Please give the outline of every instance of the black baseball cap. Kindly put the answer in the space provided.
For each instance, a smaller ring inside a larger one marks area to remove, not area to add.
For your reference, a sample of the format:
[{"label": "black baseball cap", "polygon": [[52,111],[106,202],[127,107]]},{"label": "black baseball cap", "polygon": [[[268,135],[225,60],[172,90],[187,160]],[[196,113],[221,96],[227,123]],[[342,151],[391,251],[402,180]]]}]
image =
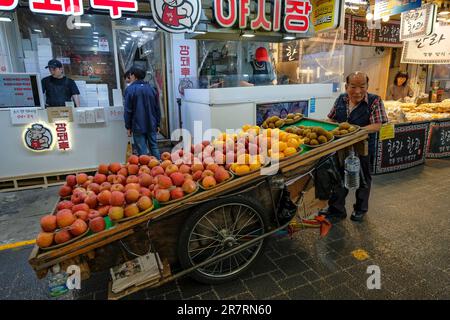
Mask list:
[{"label": "black baseball cap", "polygon": [[58,60],[57,59],[53,59],[49,61],[48,60],[48,65],[44,68],[61,68],[63,67],[62,63]]}]

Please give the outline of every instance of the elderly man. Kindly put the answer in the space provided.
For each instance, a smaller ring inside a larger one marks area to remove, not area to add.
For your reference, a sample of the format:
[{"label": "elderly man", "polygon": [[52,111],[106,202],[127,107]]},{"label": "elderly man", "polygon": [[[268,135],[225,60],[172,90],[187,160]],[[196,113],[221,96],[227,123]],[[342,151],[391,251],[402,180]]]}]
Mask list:
[{"label": "elderly man", "polygon": [[[356,221],[362,221],[368,209],[371,181],[370,168],[375,151],[376,137],[375,133],[379,131],[383,123],[388,121],[382,100],[379,96],[373,94],[367,93],[369,80],[367,75],[361,72],[354,72],[347,76],[345,85],[346,93],[340,95],[336,101],[328,116],[332,121],[340,123],[345,122],[359,126],[369,131],[369,156],[363,156],[359,155],[361,166],[361,180],[359,189],[356,192],[356,202],[354,205],[354,210],[351,216],[351,220]],[[344,219],[347,215],[345,207],[345,201],[348,191],[346,188],[342,187],[333,194],[329,201],[329,207],[326,213],[327,218],[336,218]]]}]

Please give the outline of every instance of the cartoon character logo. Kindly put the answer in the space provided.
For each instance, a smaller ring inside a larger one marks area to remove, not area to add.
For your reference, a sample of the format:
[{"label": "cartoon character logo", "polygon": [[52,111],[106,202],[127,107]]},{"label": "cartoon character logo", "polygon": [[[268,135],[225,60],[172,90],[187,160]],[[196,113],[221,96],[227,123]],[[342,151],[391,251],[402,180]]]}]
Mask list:
[{"label": "cartoon character logo", "polygon": [[193,32],[200,19],[201,5],[201,0],[150,0],[154,21],[162,30],[172,33],[178,33]]},{"label": "cartoon character logo", "polygon": [[29,127],[25,134],[25,143],[29,149],[36,151],[49,150],[52,144],[53,140],[52,134],[49,129],[45,128],[42,124],[33,124],[30,129]]}]

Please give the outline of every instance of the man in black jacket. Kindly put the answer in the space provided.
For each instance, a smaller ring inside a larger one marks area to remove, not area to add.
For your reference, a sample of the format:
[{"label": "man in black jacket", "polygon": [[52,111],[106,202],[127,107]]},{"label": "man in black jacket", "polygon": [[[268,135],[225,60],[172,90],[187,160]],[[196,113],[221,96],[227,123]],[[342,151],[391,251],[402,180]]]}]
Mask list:
[{"label": "man in black jacket", "polygon": [[42,88],[46,98],[46,107],[56,107],[65,106],[65,102],[73,101],[76,108],[80,106],[79,90],[74,80],[68,78],[64,76],[62,63],[56,59],[51,59],[45,68],[48,68],[51,74],[51,75],[42,79]]}]

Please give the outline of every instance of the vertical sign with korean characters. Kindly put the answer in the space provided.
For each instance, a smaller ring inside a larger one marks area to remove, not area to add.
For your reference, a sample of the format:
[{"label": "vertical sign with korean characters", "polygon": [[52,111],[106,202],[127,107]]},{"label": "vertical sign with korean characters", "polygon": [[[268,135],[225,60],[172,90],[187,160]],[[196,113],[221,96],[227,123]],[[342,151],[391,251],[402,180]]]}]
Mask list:
[{"label": "vertical sign with korean characters", "polygon": [[430,35],[432,33],[434,24],[436,17],[437,9],[436,5],[431,3],[425,5],[418,9],[405,12],[401,13],[401,25],[400,40],[403,41],[411,40],[422,37]]},{"label": "vertical sign with korean characters", "polygon": [[352,29],[350,41],[350,44],[359,45],[371,45],[372,36],[373,36],[372,30],[368,28],[366,19],[363,17],[352,16],[352,22],[351,20]]},{"label": "vertical sign with korean characters", "polygon": [[424,37],[414,40],[404,42],[401,63],[422,64],[450,64],[450,24],[436,24],[433,33],[429,36]]},{"label": "vertical sign with korean characters", "polygon": [[429,127],[429,123],[421,123],[417,124],[399,124],[395,125],[395,138],[383,140],[379,139],[377,147],[375,171],[376,174],[392,172],[408,168],[422,164],[425,162],[425,150]]},{"label": "vertical sign with korean characters", "polygon": [[336,29],[340,25],[341,12],[341,8],[343,4],[343,1],[337,0],[312,0],[312,23],[314,26],[315,32],[322,32],[328,30]]},{"label": "vertical sign with korean characters", "polygon": [[196,52],[197,54],[196,41],[194,40],[183,40],[173,39],[174,65],[174,75],[176,98],[181,98],[184,94],[184,90],[190,88],[194,88],[194,82],[193,82],[197,75],[197,63]]},{"label": "vertical sign with korean characters", "polygon": [[375,28],[373,31],[374,35],[372,41],[372,46],[400,47],[404,45],[400,40],[400,22],[396,21],[386,23],[382,22],[380,28]]},{"label": "vertical sign with korean characters", "polygon": [[36,108],[13,108],[15,109],[10,109],[11,122],[13,125],[20,124],[25,124],[32,123],[36,122],[38,117]]},{"label": "vertical sign with korean characters", "polygon": [[57,146],[58,150],[65,151],[69,150],[71,147],[69,141],[69,133],[67,128],[68,124],[64,122],[56,122],[55,124],[55,128],[57,140]]},{"label": "vertical sign with korean characters", "polygon": [[426,153],[426,158],[439,158],[450,157],[450,121],[438,121],[430,123],[430,129],[427,146]]}]

